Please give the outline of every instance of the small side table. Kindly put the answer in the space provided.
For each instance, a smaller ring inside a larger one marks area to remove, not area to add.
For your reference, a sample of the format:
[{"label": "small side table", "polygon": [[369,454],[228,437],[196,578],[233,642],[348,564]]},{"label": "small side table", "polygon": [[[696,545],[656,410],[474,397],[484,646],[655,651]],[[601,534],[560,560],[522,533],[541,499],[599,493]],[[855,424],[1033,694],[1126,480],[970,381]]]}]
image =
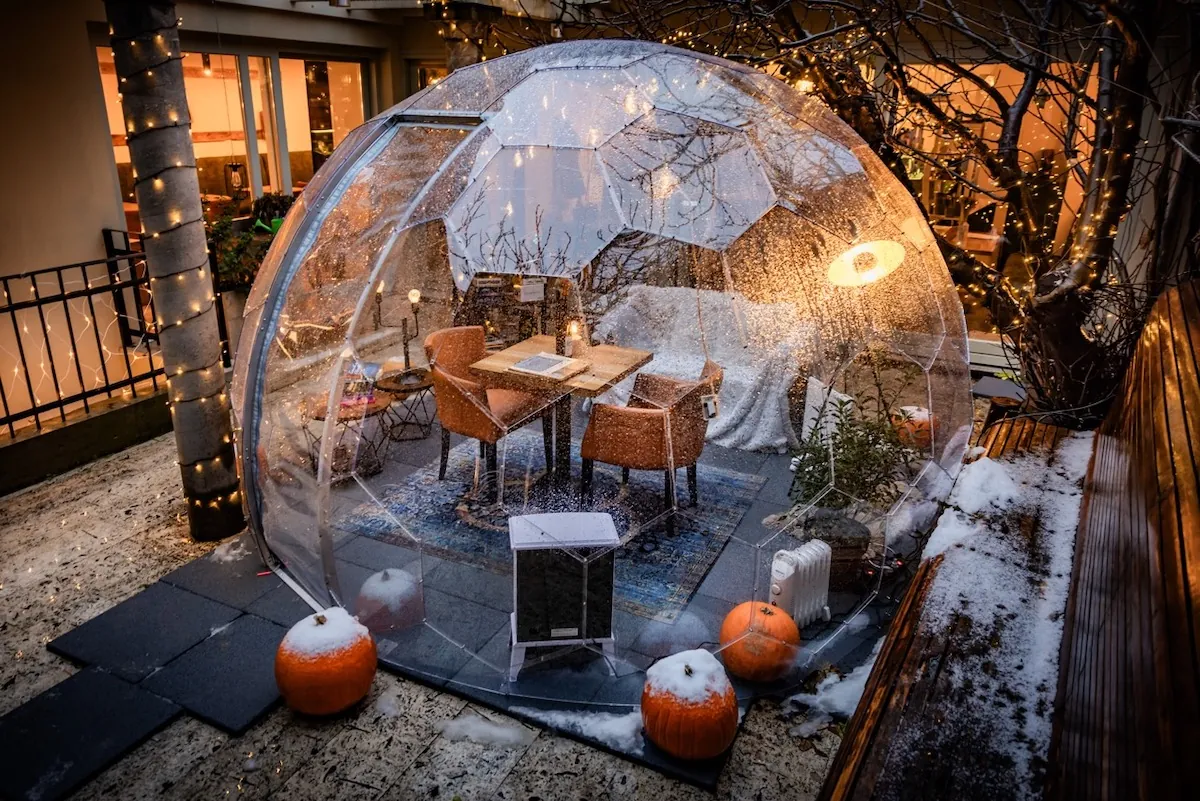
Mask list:
[{"label": "small side table", "polygon": [[612,621],[615,554],[620,541],[611,515],[602,513],[549,513],[509,517],[509,528],[514,564],[513,576],[514,610],[511,616],[511,651],[509,679],[515,682],[524,663],[527,648],[576,644],[580,645],[599,644],[609,661],[610,673],[616,655]]},{"label": "small side table", "polygon": [[[371,401],[339,406],[336,420],[337,440],[334,446],[332,480],[336,482],[347,480],[356,469],[363,476],[374,475],[382,471],[388,440],[386,426],[378,425],[373,433],[368,423],[371,419],[384,414],[392,402],[389,393],[377,391]],[[301,414],[304,434],[308,443],[310,458],[315,472],[321,447],[321,437],[314,434],[308,425],[309,421],[323,422],[326,418],[328,396],[323,393],[305,398],[301,401]],[[344,440],[350,435],[357,440],[357,447],[353,452]]]},{"label": "small side table", "polygon": [[[389,426],[388,436],[393,441],[424,439],[431,435],[435,411],[430,404],[432,381],[428,370],[424,368],[414,368],[407,370],[390,372],[380,376],[375,383],[376,389],[385,391],[394,401],[385,413]],[[414,436],[406,434],[412,428],[418,433]]]}]

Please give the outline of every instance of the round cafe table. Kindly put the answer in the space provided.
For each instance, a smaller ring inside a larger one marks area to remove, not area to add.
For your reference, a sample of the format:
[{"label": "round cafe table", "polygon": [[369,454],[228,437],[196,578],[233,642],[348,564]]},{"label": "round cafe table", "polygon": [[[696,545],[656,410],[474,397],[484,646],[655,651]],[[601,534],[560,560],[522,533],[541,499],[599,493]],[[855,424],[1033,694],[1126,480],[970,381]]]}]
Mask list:
[{"label": "round cafe table", "polygon": [[380,376],[375,383],[376,390],[382,390],[393,399],[385,415],[388,421],[388,436],[394,441],[429,438],[436,410],[432,400],[432,381],[428,368],[412,368],[408,370],[391,371]]},{"label": "round cafe table", "polygon": [[[389,428],[383,417],[393,403],[389,393],[377,390],[373,395],[358,402],[339,404],[335,421],[336,439],[333,451],[332,481],[344,481],[353,475],[368,476],[381,472],[389,439]],[[321,451],[321,438],[308,423],[312,422],[323,423],[327,418],[328,395],[323,392],[304,398],[301,403],[301,413],[312,466],[315,472]],[[368,424],[377,417],[377,425]]]}]

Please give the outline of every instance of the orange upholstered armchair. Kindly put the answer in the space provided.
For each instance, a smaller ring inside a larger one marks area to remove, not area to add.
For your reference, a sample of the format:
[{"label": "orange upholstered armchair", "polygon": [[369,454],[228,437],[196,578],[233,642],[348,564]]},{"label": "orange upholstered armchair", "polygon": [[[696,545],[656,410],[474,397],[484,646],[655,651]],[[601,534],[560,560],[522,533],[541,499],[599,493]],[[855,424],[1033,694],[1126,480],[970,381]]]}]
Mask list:
[{"label": "orange upholstered armchair", "polygon": [[703,450],[708,421],[701,402],[704,395],[718,394],[724,373],[718,364],[708,361],[698,381],[687,381],[646,373],[637,375],[629,405],[622,407],[606,404],[594,404],[581,447],[583,463],[581,488],[586,498],[590,491],[595,461],[622,467],[622,482],[627,481],[630,469],[665,471],[667,509],[674,507],[675,469],[687,467],[691,500],[695,505],[698,491],[696,464]]},{"label": "orange upholstered armchair", "polygon": [[487,388],[472,375],[468,366],[486,356],[484,328],[477,326],[445,328],[429,334],[424,344],[435,395],[437,414],[441,429],[441,448],[439,479],[444,479],[447,470],[451,432],[479,440],[489,476],[497,473],[496,442],[509,431],[541,417],[547,465],[551,464],[551,419],[543,398],[534,394],[499,388]]}]

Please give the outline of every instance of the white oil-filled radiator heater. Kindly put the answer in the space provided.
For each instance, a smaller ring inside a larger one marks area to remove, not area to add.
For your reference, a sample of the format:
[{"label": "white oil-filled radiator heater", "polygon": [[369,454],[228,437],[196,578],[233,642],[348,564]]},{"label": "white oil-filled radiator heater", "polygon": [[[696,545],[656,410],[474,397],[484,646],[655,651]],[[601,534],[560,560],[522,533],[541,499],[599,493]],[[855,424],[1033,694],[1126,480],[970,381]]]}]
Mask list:
[{"label": "white oil-filled radiator heater", "polygon": [[828,600],[832,550],[829,544],[820,540],[811,540],[798,548],[790,550],[781,550],[775,553],[772,565],[770,591],[770,603],[788,612],[799,628],[818,619],[830,620]]}]

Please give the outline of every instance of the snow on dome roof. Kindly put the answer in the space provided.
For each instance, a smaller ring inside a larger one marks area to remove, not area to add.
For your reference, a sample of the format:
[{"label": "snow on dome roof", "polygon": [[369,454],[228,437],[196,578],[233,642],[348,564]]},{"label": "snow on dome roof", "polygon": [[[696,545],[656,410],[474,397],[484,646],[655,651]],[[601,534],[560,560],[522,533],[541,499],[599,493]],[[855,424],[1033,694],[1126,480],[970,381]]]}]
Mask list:
[{"label": "snow on dome roof", "polygon": [[[387,590],[417,589],[383,647],[399,665],[504,693],[523,693],[511,627],[522,589],[505,534],[510,514],[610,513],[621,545],[563,550],[562,582],[615,567],[611,610],[665,625],[649,656],[718,641],[695,599],[762,600],[775,553],[814,537],[839,537],[872,560],[915,543],[911,530],[959,468],[972,417],[965,323],[959,298],[927,223],[908,189],[825,104],[745,65],[646,41],[576,41],[536,48],[463,68],[349,132],[335,130],[336,149],[310,179],[273,242],[247,301],[232,390],[249,518],[259,543],[320,604],[376,596],[386,567],[412,577]],[[581,638],[599,601],[574,585],[562,597],[589,597],[587,609],[539,630],[537,638]],[[616,638],[606,654],[635,672],[643,661],[636,640]],[[837,442],[878,442],[869,461]],[[763,517],[749,507],[768,497],[780,514]],[[670,485],[679,468],[688,468],[688,487]],[[555,358],[574,360],[546,374]]]}]

